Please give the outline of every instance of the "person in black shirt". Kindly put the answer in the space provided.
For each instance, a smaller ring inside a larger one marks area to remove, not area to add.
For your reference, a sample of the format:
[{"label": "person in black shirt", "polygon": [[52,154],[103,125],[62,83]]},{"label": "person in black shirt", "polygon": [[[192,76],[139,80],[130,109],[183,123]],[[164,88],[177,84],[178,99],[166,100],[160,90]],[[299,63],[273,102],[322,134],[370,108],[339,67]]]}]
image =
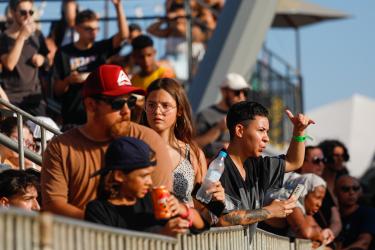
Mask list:
[{"label": "person in black shirt", "polygon": [[171,219],[167,220],[156,220],[154,215],[152,199],[149,190],[152,185],[151,173],[154,171],[154,166],[156,165],[155,154],[146,143],[141,140],[131,137],[120,137],[112,142],[106,151],[105,160],[105,167],[96,172],[92,176],[101,175],[101,178],[98,193],[98,198],[88,203],[85,212],[85,220],[110,226],[140,231],[145,231],[159,233],[169,235],[173,235],[186,232],[189,227],[189,211],[183,211],[178,205],[177,199],[172,195],[167,201],[168,206],[171,213]]},{"label": "person in black shirt", "polygon": [[290,120],[294,124],[293,134],[293,138],[290,143],[288,151],[286,155],[274,157],[262,157],[261,155],[265,149],[269,139],[268,135],[269,127],[268,113],[267,109],[257,102],[244,101],[235,104],[229,109],[226,120],[230,135],[230,142],[227,151],[228,155],[225,160],[225,168],[222,176],[220,180],[226,193],[225,208],[217,223],[220,226],[245,225],[253,224],[251,229],[253,234],[257,222],[276,217],[281,218],[285,217],[291,213],[296,204],[296,200],[294,196],[286,200],[282,201],[278,200],[273,201],[270,205],[263,207],[264,194],[270,188],[280,188],[283,182],[284,172],[294,171],[299,168],[302,164],[304,157],[305,144],[303,143],[307,137],[304,134],[307,127],[314,122],[302,114],[295,116],[288,110],[286,112]]},{"label": "person in black shirt", "polygon": [[116,10],[118,23],[119,32],[111,38],[96,42],[95,40],[99,30],[99,24],[97,15],[92,10],[85,10],[78,13],[75,22],[75,28],[79,35],[79,39],[76,43],[69,44],[61,48],[56,54],[54,61],[54,68],[52,78],[54,84],[53,89],[55,96],[60,98],[62,105],[61,111],[64,131],[76,125],[84,124],[86,120],[86,116],[83,106],[81,91],[83,82],[87,78],[88,74],[94,70],[99,66],[105,63],[107,58],[118,52],[123,42],[127,39],[129,32],[125,14],[120,0],[112,0]]},{"label": "person in black shirt", "polygon": [[374,241],[375,234],[375,212],[374,208],[363,206],[358,203],[358,201],[362,193],[362,190],[358,180],[352,176],[346,175],[342,175],[337,180],[335,184],[335,191],[338,199],[342,224],[342,230],[336,240],[338,247],[337,249],[344,250],[361,250],[374,249],[374,242],[371,247],[371,242]]},{"label": "person in black shirt", "polygon": [[0,35],[0,63],[3,67],[2,78],[2,85],[11,103],[34,115],[45,115],[45,110],[46,106],[43,100],[41,88],[40,73],[42,69],[47,70],[49,64],[47,58],[48,50],[44,41],[44,37],[40,31],[36,29],[36,25],[33,19],[33,2],[30,0],[10,0],[9,6],[13,19],[12,24],[6,29],[4,33]]}]

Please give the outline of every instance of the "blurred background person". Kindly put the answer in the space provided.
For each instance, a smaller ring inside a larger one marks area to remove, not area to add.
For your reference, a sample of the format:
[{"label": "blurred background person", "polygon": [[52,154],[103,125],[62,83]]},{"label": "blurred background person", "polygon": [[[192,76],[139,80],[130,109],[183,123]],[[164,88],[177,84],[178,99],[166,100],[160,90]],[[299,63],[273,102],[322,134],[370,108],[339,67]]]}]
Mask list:
[{"label": "blurred background person", "polygon": [[226,124],[226,115],[229,109],[234,104],[246,100],[250,86],[241,75],[234,73],[228,73],[220,86],[222,98],[219,102],[200,111],[196,116],[195,122],[196,126],[196,135],[194,139],[196,142],[203,150],[207,159],[212,159],[221,148],[226,148],[230,140],[229,133]]},{"label": "blurred background person", "polygon": [[9,0],[9,7],[14,21],[5,31],[0,37],[0,58],[3,68],[2,77],[4,89],[8,96],[11,102],[25,111],[33,115],[45,115],[46,109],[46,105],[43,99],[41,87],[40,74],[41,69],[47,70],[49,65],[47,56],[48,51],[43,34],[37,29],[33,17],[34,13],[32,0]]},{"label": "blurred background person", "polygon": [[75,22],[75,28],[79,35],[79,40],[69,44],[59,49],[56,54],[54,61],[53,75],[52,76],[54,94],[61,102],[61,114],[63,122],[62,132],[86,122],[86,114],[83,106],[82,89],[83,83],[89,74],[99,66],[105,63],[108,58],[119,51],[123,43],[128,37],[129,34],[127,21],[121,0],[111,0],[116,10],[117,20],[118,32],[110,38],[99,41],[95,41],[99,31],[99,19],[97,15],[94,11],[88,9],[78,13]]},{"label": "blurred background person", "polygon": [[335,188],[334,188],[336,180],[340,175],[344,175],[348,174],[348,170],[345,165],[345,162],[349,161],[350,158],[349,153],[347,148],[341,141],[337,140],[325,140],[321,142],[320,141],[319,146],[322,150],[325,158],[326,158],[326,162],[322,177],[327,183],[327,187],[333,198],[336,199],[334,192]]},{"label": "blurred background person", "polygon": [[[1,163],[7,165],[13,169],[20,169],[19,162],[19,154],[16,152],[1,144],[0,145],[0,159]],[[17,121],[17,117],[8,117],[0,122],[0,132],[17,142],[18,140]],[[31,130],[25,122],[23,124],[23,134],[24,144],[23,146],[30,150],[35,151],[36,149],[36,145]],[[25,159],[25,168],[35,168],[39,169],[39,167],[29,160]]]},{"label": "blurred background person", "polygon": [[61,16],[60,20],[51,23],[51,25],[48,37],[46,39],[46,43],[48,48],[50,52],[48,56],[51,63],[52,64],[54,56],[58,48],[74,42],[78,41],[79,37],[78,32],[74,29],[75,23],[75,19],[79,11],[78,3],[74,0],[63,0],[61,4]]},{"label": "blurred background person", "polygon": [[152,38],[146,35],[140,35],[132,41],[132,56],[134,64],[138,66],[138,72],[133,72],[131,79],[133,85],[142,89],[146,90],[151,83],[155,80],[168,77],[173,79],[174,75],[173,71],[169,68],[159,65],[156,59],[156,50]]},{"label": "blurred background person", "polygon": [[371,242],[374,241],[375,233],[375,212],[374,208],[366,207],[359,204],[358,200],[362,194],[362,190],[358,180],[350,175],[344,175],[337,178],[335,189],[339,204],[341,217],[343,228],[337,240],[338,249],[343,250],[360,250],[375,249],[375,244],[374,243],[370,246]]}]

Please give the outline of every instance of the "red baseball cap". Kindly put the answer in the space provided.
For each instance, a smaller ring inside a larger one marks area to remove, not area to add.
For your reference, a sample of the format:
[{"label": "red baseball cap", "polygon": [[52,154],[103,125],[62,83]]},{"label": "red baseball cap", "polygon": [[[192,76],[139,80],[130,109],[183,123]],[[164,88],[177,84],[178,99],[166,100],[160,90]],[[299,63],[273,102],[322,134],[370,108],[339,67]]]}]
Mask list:
[{"label": "red baseball cap", "polygon": [[120,66],[104,64],[100,66],[88,76],[83,85],[83,97],[88,97],[98,95],[111,96],[115,97],[132,93],[138,94],[145,95],[145,91],[143,89],[132,86],[131,82],[126,74]]}]

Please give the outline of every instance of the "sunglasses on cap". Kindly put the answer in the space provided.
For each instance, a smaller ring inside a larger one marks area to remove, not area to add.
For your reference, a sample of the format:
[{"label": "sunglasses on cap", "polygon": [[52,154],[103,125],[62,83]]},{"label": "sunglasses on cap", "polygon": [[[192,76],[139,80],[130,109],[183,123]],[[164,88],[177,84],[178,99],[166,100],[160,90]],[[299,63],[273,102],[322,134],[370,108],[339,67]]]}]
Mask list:
[{"label": "sunglasses on cap", "polygon": [[126,103],[129,109],[133,109],[136,105],[137,99],[135,96],[131,96],[128,98],[127,99],[123,98],[113,98],[102,96],[95,96],[94,99],[102,101],[108,104],[112,107],[113,110],[121,110],[124,106]]},{"label": "sunglasses on cap", "polygon": [[316,156],[312,158],[311,163],[317,165],[319,165],[321,163],[326,163],[326,159],[323,157],[321,158]]},{"label": "sunglasses on cap", "polygon": [[23,9],[19,10],[19,14],[22,16],[28,16],[26,15],[33,16],[34,12],[33,10],[21,10]]},{"label": "sunglasses on cap", "polygon": [[360,190],[360,186],[358,185],[355,185],[351,186],[341,186],[340,189],[342,192],[347,193],[351,191],[352,190],[354,192],[358,192]]}]

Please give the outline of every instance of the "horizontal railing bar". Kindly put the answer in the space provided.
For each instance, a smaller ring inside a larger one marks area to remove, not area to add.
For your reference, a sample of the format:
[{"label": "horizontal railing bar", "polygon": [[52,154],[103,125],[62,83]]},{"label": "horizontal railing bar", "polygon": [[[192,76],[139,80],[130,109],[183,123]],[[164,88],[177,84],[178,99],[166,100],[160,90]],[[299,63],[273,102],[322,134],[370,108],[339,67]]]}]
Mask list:
[{"label": "horizontal railing bar", "polygon": [[[0,143],[14,151],[18,152],[18,143],[11,139],[5,135],[1,133],[0,134]],[[24,148],[24,155],[33,162],[38,165],[42,165],[42,157],[38,154],[32,151],[25,147]]]},{"label": "horizontal railing bar", "polygon": [[18,113],[40,126],[44,127],[45,128],[56,135],[58,135],[62,133],[39,119],[26,112],[14,105],[1,98],[0,99],[0,104],[12,110],[16,113]]}]

